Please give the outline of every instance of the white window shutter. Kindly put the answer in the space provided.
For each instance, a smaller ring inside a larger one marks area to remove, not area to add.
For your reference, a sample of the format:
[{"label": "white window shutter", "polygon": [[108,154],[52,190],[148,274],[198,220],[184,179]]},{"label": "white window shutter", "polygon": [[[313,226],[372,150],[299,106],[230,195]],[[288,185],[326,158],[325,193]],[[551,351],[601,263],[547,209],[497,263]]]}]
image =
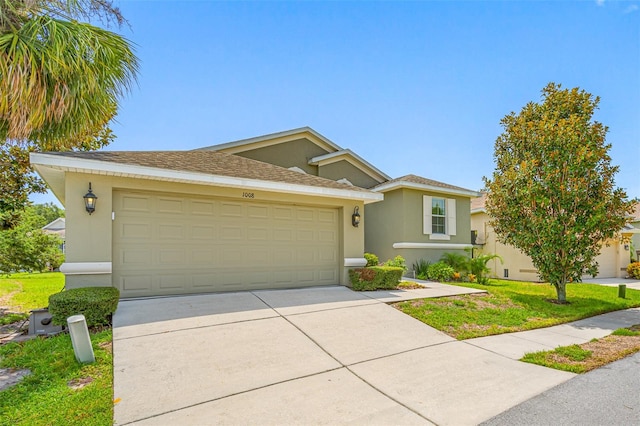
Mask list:
[{"label": "white window shutter", "polygon": [[456,199],[446,199],[447,229],[447,235],[456,235]]},{"label": "white window shutter", "polygon": [[432,196],[423,195],[423,234],[430,235],[432,234]]}]

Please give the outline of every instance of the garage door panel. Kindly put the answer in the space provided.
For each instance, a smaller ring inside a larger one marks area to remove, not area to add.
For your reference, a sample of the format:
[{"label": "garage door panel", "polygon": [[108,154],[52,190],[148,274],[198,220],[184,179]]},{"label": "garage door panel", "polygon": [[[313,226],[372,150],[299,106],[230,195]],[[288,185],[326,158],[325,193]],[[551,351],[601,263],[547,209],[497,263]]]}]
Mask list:
[{"label": "garage door panel", "polygon": [[275,241],[282,242],[289,242],[293,241],[293,230],[291,229],[287,229],[279,228],[273,230],[273,238]]},{"label": "garage door panel", "polygon": [[134,195],[124,194],[120,199],[120,204],[119,202],[121,212],[128,212],[149,213],[151,210],[151,197],[143,195]]},{"label": "garage door panel", "polygon": [[187,257],[184,249],[159,249],[159,260],[161,264],[166,265],[186,265]]},{"label": "garage door panel", "polygon": [[294,254],[292,250],[286,249],[288,250],[274,250],[273,255],[273,261],[275,265],[289,265],[293,262],[294,258]]},{"label": "garage door panel", "polygon": [[299,242],[310,242],[314,240],[314,234],[315,234],[314,230],[308,229],[301,229],[303,230],[298,230],[296,233],[296,241]]},{"label": "garage door panel", "polygon": [[318,249],[319,259],[320,261],[326,263],[332,264],[336,262],[337,260],[337,252],[332,248],[320,248]]},{"label": "garage door panel", "polygon": [[259,206],[251,205],[247,207],[247,215],[249,219],[267,219],[269,216],[269,210],[268,206]]},{"label": "garage door panel", "polygon": [[299,208],[298,210],[297,208],[297,220],[301,222],[313,222],[314,220],[314,210],[310,209],[303,208]]},{"label": "garage door panel", "polygon": [[318,271],[319,275],[319,276],[318,280],[323,283],[327,283],[335,282],[337,279],[337,272],[333,269],[323,269]]},{"label": "garage door panel", "polygon": [[261,248],[252,248],[248,250],[247,257],[250,261],[250,264],[254,267],[265,267],[269,266],[271,262],[270,257],[270,251],[268,247]]},{"label": "garage door panel", "polygon": [[221,217],[243,219],[243,204],[239,203],[225,202],[221,202]]},{"label": "garage door panel", "polygon": [[273,209],[273,216],[274,220],[279,221],[285,221],[290,222],[294,216],[294,210],[292,207],[282,206],[275,206]]},{"label": "garage door panel", "polygon": [[273,273],[274,281],[277,284],[292,285],[294,282],[294,273],[291,271],[277,271]]},{"label": "garage door panel", "polygon": [[190,204],[190,214],[197,216],[210,216],[208,217],[214,216],[215,212],[215,202],[210,202],[197,200],[193,200]]},{"label": "garage door panel", "polygon": [[120,288],[122,292],[143,292],[151,291],[153,287],[152,284],[152,277],[149,275],[128,275],[121,278],[120,283]]},{"label": "garage door panel", "polygon": [[247,201],[239,202],[230,200],[210,199],[169,194],[138,194],[115,191],[114,196],[114,208],[116,219],[113,224],[114,232],[114,284],[119,286],[123,297],[221,291],[291,287],[338,283],[339,213],[334,209],[294,206]]},{"label": "garage door panel", "polygon": [[116,233],[120,238],[133,240],[140,239],[145,239],[150,240],[152,237],[152,228],[150,224],[146,223],[138,223],[134,222],[132,223],[128,223],[122,224],[122,226],[118,228],[120,232]]},{"label": "garage door panel", "polygon": [[190,229],[189,235],[191,239],[198,240],[210,240],[216,238],[216,230],[214,225],[205,225],[193,224]]},{"label": "garage door panel", "polygon": [[317,250],[310,248],[302,250],[295,251],[295,258],[297,263],[303,265],[315,264],[315,257],[316,259],[315,252]]},{"label": "garage door panel", "polygon": [[247,234],[247,239],[252,242],[265,242],[269,240],[269,231],[266,227],[264,228],[249,228]]},{"label": "garage door panel", "polygon": [[322,230],[318,232],[318,240],[321,242],[333,243],[337,242],[337,232],[328,230]]},{"label": "garage door panel", "polygon": [[190,286],[190,281],[185,274],[165,274],[157,277],[158,281],[158,285],[161,290],[175,290],[188,289]]},{"label": "garage door panel", "polygon": [[297,278],[299,282],[304,283],[312,283],[316,280],[315,275],[316,275],[314,271],[312,270],[303,270],[298,272],[298,274]]},{"label": "garage door panel", "polygon": [[222,226],[220,230],[220,240],[225,241],[241,241],[244,237],[244,228],[240,226]]},{"label": "garage door panel", "polygon": [[186,200],[180,198],[176,198],[158,197],[157,204],[157,212],[160,214],[184,214],[186,210],[185,204]]},{"label": "garage door panel", "polygon": [[165,240],[180,240],[184,239],[186,234],[185,229],[185,225],[181,224],[167,223],[160,223],[158,226],[158,238],[160,241]]},{"label": "garage door panel", "polygon": [[143,266],[148,265],[153,263],[152,255],[152,251],[148,249],[138,249],[132,248],[130,249],[125,249],[120,251],[118,258],[120,258],[123,265],[129,266],[134,265]]},{"label": "garage door panel", "polygon": [[206,248],[199,250],[192,250],[190,258],[190,264],[195,267],[204,266],[210,267],[216,260],[218,256],[218,251],[216,250]]},{"label": "garage door panel", "polygon": [[199,273],[192,275],[192,287],[199,292],[211,291],[215,291],[216,287],[216,282],[214,274],[208,273]]},{"label": "garage door panel", "polygon": [[329,210],[325,210],[323,211],[319,211],[318,214],[318,222],[321,223],[331,226],[337,222],[337,212],[335,211]]}]

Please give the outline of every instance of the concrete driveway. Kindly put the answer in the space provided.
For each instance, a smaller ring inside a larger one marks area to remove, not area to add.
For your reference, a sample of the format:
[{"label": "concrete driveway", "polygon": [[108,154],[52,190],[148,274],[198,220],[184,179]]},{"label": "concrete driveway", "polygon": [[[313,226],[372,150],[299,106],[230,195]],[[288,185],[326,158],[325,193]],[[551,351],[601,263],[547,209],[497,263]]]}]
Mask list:
[{"label": "concrete driveway", "polygon": [[520,362],[491,350],[455,340],[383,303],[395,300],[475,292],[471,289],[429,283],[427,290],[357,293],[340,286],[290,290],[261,291],[121,301],[114,319],[114,423],[122,424],[157,425],[256,424],[477,424],[569,379],[575,375]]}]

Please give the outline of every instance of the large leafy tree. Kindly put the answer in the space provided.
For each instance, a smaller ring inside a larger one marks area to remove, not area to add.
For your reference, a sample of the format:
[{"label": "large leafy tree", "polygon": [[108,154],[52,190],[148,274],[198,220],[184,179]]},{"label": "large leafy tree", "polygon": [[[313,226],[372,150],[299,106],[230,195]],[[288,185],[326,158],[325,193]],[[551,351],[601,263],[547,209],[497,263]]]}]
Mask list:
[{"label": "large leafy tree", "polygon": [[20,217],[17,225],[10,229],[0,230],[0,273],[8,274],[19,271],[42,271],[59,267],[65,259],[61,249],[62,241],[59,236],[46,233],[40,228],[50,222],[49,218],[55,214],[57,207],[50,205],[35,205],[27,207],[19,213]]},{"label": "large leafy tree", "polygon": [[116,114],[118,101],[129,90],[137,75],[138,61],[129,42],[122,36],[80,20],[98,19],[107,24],[125,22],[120,12],[109,0],[0,0],[0,191],[0,222],[11,225],[21,209],[27,204],[28,196],[31,192],[44,192],[46,186],[29,170],[28,153],[35,151],[96,150],[114,139],[108,124]]},{"label": "large leafy tree", "polygon": [[549,83],[542,91],[541,103],[530,102],[517,114],[512,112],[500,121],[504,131],[496,140],[494,158],[496,167],[491,179],[484,178],[488,194],[486,208],[499,241],[516,247],[531,258],[542,279],[551,283],[556,289],[559,303],[566,303],[566,283],[579,282],[584,274],[597,275],[598,266],[595,260],[603,244],[624,226],[633,206],[623,190],[615,187],[614,177],[619,167],[612,165],[608,152],[611,146],[605,142],[607,127],[592,119],[600,99],[578,88],[564,89],[559,84]]}]

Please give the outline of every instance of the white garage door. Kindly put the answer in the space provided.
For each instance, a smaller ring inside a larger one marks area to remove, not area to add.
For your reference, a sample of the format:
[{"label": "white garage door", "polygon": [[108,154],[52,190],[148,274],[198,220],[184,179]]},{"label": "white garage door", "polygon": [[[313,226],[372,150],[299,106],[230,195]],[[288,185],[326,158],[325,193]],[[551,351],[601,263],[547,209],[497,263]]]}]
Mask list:
[{"label": "white garage door", "polygon": [[186,197],[176,194],[121,192],[114,192],[113,253],[113,271],[114,283],[124,297],[313,286],[338,283],[339,213],[336,209],[220,199]]}]

